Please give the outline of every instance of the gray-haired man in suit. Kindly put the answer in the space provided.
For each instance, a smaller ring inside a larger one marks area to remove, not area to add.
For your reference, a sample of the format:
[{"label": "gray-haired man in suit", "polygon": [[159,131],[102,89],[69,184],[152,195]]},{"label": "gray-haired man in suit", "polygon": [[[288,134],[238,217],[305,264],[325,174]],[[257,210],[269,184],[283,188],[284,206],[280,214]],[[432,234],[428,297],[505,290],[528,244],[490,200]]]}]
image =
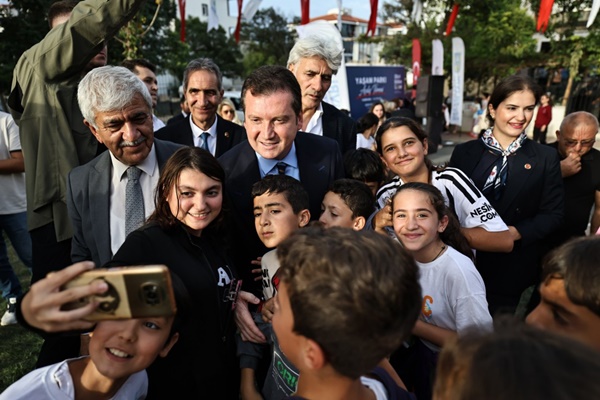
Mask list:
[{"label": "gray-haired man in suit", "polygon": [[[89,260],[100,266],[109,261],[125,239],[130,230],[139,227],[154,210],[154,190],[158,181],[159,169],[180,146],[175,144],[154,139],[152,116],[152,99],[143,82],[127,69],[122,67],[107,66],[93,70],[79,83],[78,100],[86,124],[99,142],[105,145],[109,151],[105,152],[86,164],[73,169],[68,175],[67,186],[67,204],[74,231],[71,254],[73,262]],[[130,192],[128,185],[130,181],[138,186]],[[129,214],[129,206],[136,206],[133,211]],[[131,175],[129,170],[134,170],[136,176]]]}]

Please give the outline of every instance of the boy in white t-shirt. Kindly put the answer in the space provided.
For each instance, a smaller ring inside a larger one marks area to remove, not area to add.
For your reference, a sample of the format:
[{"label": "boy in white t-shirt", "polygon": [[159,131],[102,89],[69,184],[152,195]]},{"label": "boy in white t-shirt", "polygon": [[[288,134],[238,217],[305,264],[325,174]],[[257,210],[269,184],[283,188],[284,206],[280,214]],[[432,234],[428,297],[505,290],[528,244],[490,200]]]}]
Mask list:
[{"label": "boy in white t-shirt", "polygon": [[[263,300],[267,301],[276,294],[278,279],[276,275],[279,265],[276,253],[276,247],[298,229],[306,226],[310,220],[309,201],[308,194],[300,182],[294,178],[284,175],[267,175],[262,180],[255,183],[252,188],[253,208],[256,230],[260,239],[267,248],[274,249],[266,253],[261,260],[261,268],[263,287]],[[248,342],[238,341],[238,353],[240,357],[241,379],[241,392],[243,398],[247,398],[259,396],[255,374],[261,355],[265,350],[265,346]],[[267,391],[266,397],[270,399],[277,398],[282,398],[292,393],[295,386],[295,378],[297,374],[292,366],[288,369],[282,367],[268,372],[265,381],[263,392]],[[271,339],[271,324],[263,322],[260,312],[254,314],[254,320],[267,338]],[[281,366],[287,365],[285,358],[279,351],[275,341],[273,356],[275,360],[282,360]]]},{"label": "boy in white t-shirt", "polygon": [[99,321],[90,335],[89,348],[89,356],[70,359],[32,371],[6,389],[0,396],[0,400],[26,400],[35,399],[74,400],[92,398],[104,398],[114,400],[138,400],[147,398],[148,378],[145,370],[158,356],[165,357],[179,338],[179,327],[187,312],[189,300],[185,288],[174,278],[173,284],[177,307],[176,316],[164,317],[147,317],[143,318]]}]

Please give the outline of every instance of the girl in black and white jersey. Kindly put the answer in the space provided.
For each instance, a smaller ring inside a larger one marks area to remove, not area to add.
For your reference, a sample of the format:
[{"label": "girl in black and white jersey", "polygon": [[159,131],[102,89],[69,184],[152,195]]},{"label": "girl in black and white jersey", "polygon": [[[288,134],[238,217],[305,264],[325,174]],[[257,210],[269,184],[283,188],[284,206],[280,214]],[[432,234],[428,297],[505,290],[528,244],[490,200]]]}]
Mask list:
[{"label": "girl in black and white jersey", "polygon": [[379,129],[376,136],[377,149],[387,167],[396,175],[390,182],[379,189],[376,200],[378,211],[370,220],[370,227],[382,233],[392,226],[390,199],[401,185],[408,182],[419,182],[432,184],[441,192],[448,206],[455,214],[461,226],[461,231],[473,249],[490,251],[507,252],[512,250],[513,243],[506,225],[487,200],[464,173],[454,168],[435,168],[426,157],[428,148],[427,135],[418,123],[408,118],[394,117],[385,121]]}]

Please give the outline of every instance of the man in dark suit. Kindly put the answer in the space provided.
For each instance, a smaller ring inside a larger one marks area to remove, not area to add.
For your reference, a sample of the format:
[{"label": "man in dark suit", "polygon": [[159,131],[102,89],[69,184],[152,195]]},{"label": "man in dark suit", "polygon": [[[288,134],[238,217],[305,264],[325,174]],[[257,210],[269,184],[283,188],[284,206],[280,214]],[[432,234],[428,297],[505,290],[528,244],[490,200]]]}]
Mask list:
[{"label": "man in dark suit", "polygon": [[323,101],[323,98],[331,86],[332,75],[337,73],[342,61],[343,49],[338,48],[335,42],[319,36],[311,36],[298,40],[290,52],[287,64],[289,70],[293,72],[300,85],[302,93],[302,114],[303,122],[300,130],[322,136],[328,137],[337,141],[343,154],[356,148],[357,125],[354,120],[346,115],[334,106]]},{"label": "man in dark suit", "polygon": [[[226,172],[225,188],[233,205],[233,215],[235,224],[237,267],[248,284],[253,282],[251,261],[264,254],[266,249],[259,239],[254,226],[251,191],[252,185],[266,175],[283,173],[301,181],[309,195],[311,217],[315,220],[319,218],[321,202],[330,184],[335,180],[343,177],[343,166],[338,144],[330,139],[298,131],[302,125],[301,102],[301,90],[292,73],[283,67],[271,66],[264,66],[251,73],[244,83],[242,94],[245,116],[245,126],[248,133],[248,140],[235,147],[219,159]],[[257,294],[260,290],[260,285],[253,288]]]},{"label": "man in dark suit", "polygon": [[184,94],[191,114],[185,119],[175,123],[169,124],[155,133],[157,139],[166,140],[184,145],[201,147],[209,151],[217,158],[237,144],[246,140],[246,133],[243,127],[223,119],[217,115],[217,108],[223,98],[222,77],[220,69],[210,58],[200,58],[191,61],[187,66],[184,72]]},{"label": "man in dark suit", "polygon": [[167,120],[167,125],[179,122],[186,119],[190,112],[190,111],[185,98],[185,95],[182,95],[180,99],[180,105],[181,111],[182,112],[175,115]]},{"label": "man in dark suit", "polygon": [[[154,211],[154,189],[158,180],[159,170],[180,145],[153,139],[152,100],[143,82],[124,67],[108,67],[96,68],[81,81],[78,90],[78,99],[85,122],[99,142],[105,144],[108,150],[86,164],[75,168],[69,173],[67,181],[67,207],[74,231],[71,254],[73,262],[89,260],[100,266],[109,261],[126,237],[127,215],[125,203],[127,199],[126,189],[129,179],[126,172],[129,167],[134,166],[141,170],[139,180],[142,196],[144,218]],[[126,93],[118,99],[108,98],[105,93]],[[112,90],[97,91],[98,87]]]}]

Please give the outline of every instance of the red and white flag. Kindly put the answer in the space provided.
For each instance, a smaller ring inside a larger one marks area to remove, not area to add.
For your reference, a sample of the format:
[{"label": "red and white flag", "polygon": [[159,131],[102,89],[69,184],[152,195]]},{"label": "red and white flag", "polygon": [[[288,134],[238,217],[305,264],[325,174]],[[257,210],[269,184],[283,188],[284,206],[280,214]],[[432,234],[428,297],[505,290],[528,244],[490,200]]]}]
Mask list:
[{"label": "red and white flag", "polygon": [[181,42],[185,42],[186,33],[185,28],[185,18],[186,0],[178,0],[179,9],[181,25],[180,26],[180,40]]},{"label": "red and white flag", "polygon": [[305,25],[305,24],[309,23],[310,19],[309,4],[309,0],[301,0],[301,25]]},{"label": "red and white flag", "polygon": [[371,8],[371,12],[366,34],[368,36],[370,31],[372,37],[373,36],[374,36],[376,31],[377,23],[377,22],[378,0],[370,0]]},{"label": "red and white flag", "polygon": [[538,16],[536,31],[545,32],[548,26],[550,17],[552,10],[554,0],[541,0],[539,13]]},{"label": "red and white flag", "polygon": [[234,35],[237,44],[238,42],[239,44],[240,38],[241,23],[242,15],[242,10],[243,0],[237,0],[238,4],[238,14],[236,27]]}]

